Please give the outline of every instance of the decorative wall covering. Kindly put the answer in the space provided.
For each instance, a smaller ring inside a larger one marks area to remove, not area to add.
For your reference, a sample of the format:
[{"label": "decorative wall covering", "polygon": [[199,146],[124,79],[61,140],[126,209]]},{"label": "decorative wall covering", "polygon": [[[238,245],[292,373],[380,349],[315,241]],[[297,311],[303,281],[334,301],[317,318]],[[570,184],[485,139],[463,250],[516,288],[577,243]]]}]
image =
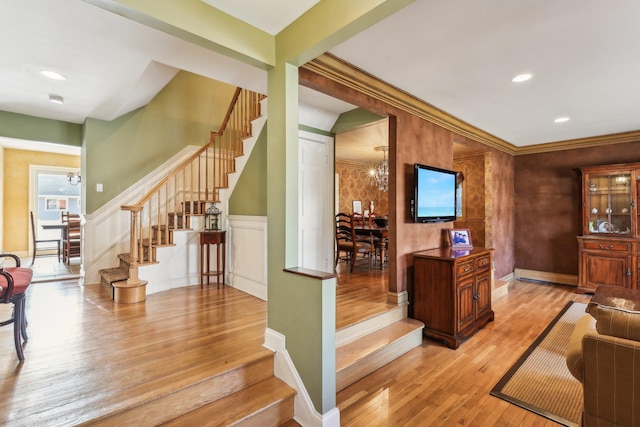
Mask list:
[{"label": "decorative wall covering", "polygon": [[336,173],[339,177],[339,212],[352,213],[352,200],[358,200],[362,201],[363,210],[368,209],[370,201],[374,201],[374,208],[376,213],[384,216],[388,215],[388,192],[381,191],[376,186],[372,185],[369,175],[369,166],[365,164],[337,161],[336,159],[335,168]]}]

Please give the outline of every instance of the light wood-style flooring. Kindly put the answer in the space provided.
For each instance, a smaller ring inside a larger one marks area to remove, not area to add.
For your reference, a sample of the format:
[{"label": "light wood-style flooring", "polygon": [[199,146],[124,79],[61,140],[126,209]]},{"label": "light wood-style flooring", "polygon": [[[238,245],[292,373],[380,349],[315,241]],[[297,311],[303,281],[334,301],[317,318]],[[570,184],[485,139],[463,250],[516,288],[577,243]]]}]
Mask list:
[{"label": "light wood-style flooring", "polygon": [[[144,304],[117,305],[103,295],[98,286],[80,286],[76,280],[34,283],[28,291],[29,340],[24,348],[26,360],[20,365],[15,354],[11,326],[0,328],[0,425],[25,426],[78,425],[116,407],[134,404],[150,394],[169,389],[180,383],[199,380],[203,374],[227,363],[230,359],[265,351],[262,346],[266,324],[266,303],[229,287],[201,289],[198,285],[150,295]],[[508,295],[493,303],[497,319],[455,350],[425,339],[421,346],[338,393],[337,400],[343,426],[462,425],[474,426],[497,425],[556,425],[541,417],[489,395],[489,391],[502,375],[569,300],[588,301],[589,296],[573,294],[572,288],[538,283],[516,282]],[[337,281],[337,329],[386,309],[387,271],[360,269],[355,273],[342,273]],[[0,317],[9,316],[8,307],[0,307]]]}]

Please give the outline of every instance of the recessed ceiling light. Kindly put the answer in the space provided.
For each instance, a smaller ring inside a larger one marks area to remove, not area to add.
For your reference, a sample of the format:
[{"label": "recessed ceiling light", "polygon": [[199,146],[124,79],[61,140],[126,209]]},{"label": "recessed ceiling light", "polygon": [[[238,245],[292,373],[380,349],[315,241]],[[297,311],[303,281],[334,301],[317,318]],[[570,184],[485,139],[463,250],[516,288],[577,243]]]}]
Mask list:
[{"label": "recessed ceiling light", "polygon": [[533,75],[528,73],[524,73],[516,76],[512,79],[512,82],[517,83],[523,82],[529,80],[533,77]]},{"label": "recessed ceiling light", "polygon": [[49,97],[49,101],[56,104],[64,104],[64,99],[62,96],[53,94],[50,94]]},{"label": "recessed ceiling light", "polygon": [[57,72],[50,70],[41,70],[40,73],[43,76],[53,80],[66,80],[65,76]]},{"label": "recessed ceiling light", "polygon": [[568,117],[559,117],[554,120],[555,123],[563,123],[568,121],[571,119]]}]

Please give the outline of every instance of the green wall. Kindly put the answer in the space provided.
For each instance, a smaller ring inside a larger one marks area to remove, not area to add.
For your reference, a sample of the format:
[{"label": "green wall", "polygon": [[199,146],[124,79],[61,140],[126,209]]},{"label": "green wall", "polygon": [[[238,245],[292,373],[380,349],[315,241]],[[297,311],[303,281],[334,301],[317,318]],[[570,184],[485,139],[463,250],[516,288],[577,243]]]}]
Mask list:
[{"label": "green wall", "polygon": [[357,108],[344,113],[339,116],[331,130],[332,133],[335,134],[354,129],[358,127],[384,119],[386,118],[362,108]]},{"label": "green wall", "polygon": [[82,125],[78,124],[14,113],[4,111],[0,111],[0,136],[19,139],[34,141],[54,143],[79,147],[82,145]]},{"label": "green wall", "polygon": [[[86,213],[92,213],[186,147],[190,145],[202,146],[208,142],[210,130],[218,130],[226,113],[235,90],[233,86],[190,73],[181,70],[174,78],[148,105],[111,121],[88,119],[85,125],[84,145],[86,154],[83,177],[86,181]],[[96,183],[103,183],[103,192],[96,192]]]},{"label": "green wall", "polygon": [[229,215],[267,216],[267,124],[265,124],[259,136],[247,162],[239,178],[235,188],[229,200]]}]

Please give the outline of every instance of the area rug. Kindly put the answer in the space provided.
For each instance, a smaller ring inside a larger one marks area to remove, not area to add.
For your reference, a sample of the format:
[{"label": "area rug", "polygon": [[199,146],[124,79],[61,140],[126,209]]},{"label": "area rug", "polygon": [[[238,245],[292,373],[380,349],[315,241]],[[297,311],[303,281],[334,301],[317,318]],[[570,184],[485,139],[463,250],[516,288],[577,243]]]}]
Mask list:
[{"label": "area rug", "polygon": [[585,314],[586,304],[577,302],[570,302],[547,327],[513,366],[492,389],[491,394],[495,396],[566,426],[575,427],[580,425],[583,402],[582,385],[570,374],[565,361],[565,349],[577,321]]}]

